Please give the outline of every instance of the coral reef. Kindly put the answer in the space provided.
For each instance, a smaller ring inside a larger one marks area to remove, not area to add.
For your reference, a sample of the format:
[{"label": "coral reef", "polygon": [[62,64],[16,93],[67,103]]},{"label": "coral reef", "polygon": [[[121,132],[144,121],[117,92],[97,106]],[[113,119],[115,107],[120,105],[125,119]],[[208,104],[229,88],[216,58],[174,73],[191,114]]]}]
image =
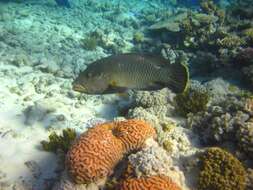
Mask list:
[{"label": "coral reef", "polygon": [[249,65],[251,66],[245,67],[242,69],[242,72],[244,76],[244,80],[248,83],[251,90],[253,90],[253,84],[252,86],[253,82],[253,65]]},{"label": "coral reef", "polygon": [[124,147],[124,151],[128,153],[139,149],[143,147],[145,142],[148,138],[152,138],[156,136],[156,132],[154,128],[146,122],[145,122],[141,120],[128,120],[126,121],[116,122],[116,127],[114,131],[115,135],[122,143]]},{"label": "coral reef", "polygon": [[77,184],[70,179],[68,175],[67,171],[64,171],[61,176],[61,177],[60,181],[56,182],[53,187],[52,190],[99,190],[99,184],[92,183],[87,185],[88,184]]},{"label": "coral reef", "polygon": [[247,170],[247,175],[246,186],[246,190],[251,190],[253,187],[253,169],[248,168],[250,169]]},{"label": "coral reef", "polygon": [[208,144],[214,144],[218,143],[221,144],[226,141],[234,142],[235,144],[237,130],[249,120],[251,114],[248,109],[246,105],[247,103],[247,99],[234,96],[225,98],[227,99],[215,105],[209,106],[207,110],[196,114],[189,114],[187,123],[188,127],[192,128],[198,135],[199,133],[203,143]]},{"label": "coral reef", "polygon": [[182,171],[180,171],[179,167],[174,164],[172,159],[170,155],[161,147],[155,141],[151,140],[150,139],[147,143],[147,147],[146,147],[140,151],[135,154],[131,154],[128,158],[128,161],[131,167],[130,177],[127,178],[130,178],[135,177],[139,178],[145,176],[149,176],[164,175],[169,177],[177,184],[183,189],[187,189],[185,181],[187,181],[186,180]]},{"label": "coral reef", "polygon": [[209,97],[208,91],[204,88],[199,88],[193,85],[189,87],[188,90],[181,94],[178,94],[175,98],[176,109],[181,115],[185,116],[190,113],[195,113],[206,110],[207,109],[207,105],[209,101],[210,95]]},{"label": "coral reef", "polygon": [[82,40],[82,46],[88,50],[95,50],[98,45],[98,41],[96,37],[91,36],[91,37],[86,38]]},{"label": "coral reef", "polygon": [[220,148],[208,148],[201,158],[201,168],[199,177],[198,190],[209,190],[213,189],[220,190],[244,190],[245,188],[246,176],[246,172],[241,162],[238,160],[231,154]]},{"label": "coral reef", "polygon": [[162,176],[153,176],[147,177],[135,178],[127,179],[120,184],[119,187],[120,190],[136,190],[140,189],[147,190],[153,189],[174,190],[178,190],[182,189],[178,187],[169,177],[160,175]]},{"label": "coral reef", "polygon": [[241,124],[237,132],[238,145],[249,157],[253,158],[253,118],[251,118],[251,119],[242,125]]},{"label": "coral reef", "polygon": [[66,159],[66,165],[71,176],[76,183],[88,183],[97,181],[106,177],[113,173],[114,166],[122,159],[123,155],[132,151],[139,149],[143,147],[146,140],[149,138],[155,137],[156,132],[149,124],[143,121],[137,120],[127,120],[125,121],[118,121],[99,124],[90,129],[79,137],[79,138],[72,146],[67,154]]},{"label": "coral reef", "polygon": [[55,153],[59,150],[60,150],[66,153],[69,149],[69,148],[75,139],[77,135],[74,129],[67,128],[62,131],[62,135],[58,135],[54,132],[52,132],[49,136],[49,141],[41,141],[42,148],[46,151],[50,151]]},{"label": "coral reef", "polygon": [[238,65],[240,67],[248,66],[252,64],[253,64],[253,48],[249,47],[247,48],[245,48],[239,51],[236,56],[234,61],[236,65]]},{"label": "coral reef", "polygon": [[106,123],[104,124],[98,125],[90,129],[79,137],[79,138],[72,146],[67,154],[66,159],[66,165],[69,172],[73,179],[77,183],[88,183],[96,181],[106,177],[111,174],[114,167],[123,157],[123,146],[120,140],[115,137],[113,133],[113,129],[114,127],[113,123]]}]

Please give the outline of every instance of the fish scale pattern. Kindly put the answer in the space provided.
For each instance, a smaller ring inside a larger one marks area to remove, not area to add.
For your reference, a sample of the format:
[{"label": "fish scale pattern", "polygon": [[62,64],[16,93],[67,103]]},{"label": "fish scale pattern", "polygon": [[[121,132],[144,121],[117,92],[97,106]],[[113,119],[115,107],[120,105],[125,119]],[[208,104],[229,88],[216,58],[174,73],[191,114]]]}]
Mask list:
[{"label": "fish scale pattern", "polygon": [[128,153],[135,150],[139,149],[143,147],[146,140],[147,139],[151,137],[155,137],[156,136],[156,132],[154,128],[146,122],[145,121],[132,119],[133,120],[130,120],[119,122],[115,125],[117,125],[116,129],[117,131],[117,136],[122,142],[124,146],[125,151]]},{"label": "fish scale pattern", "polygon": [[122,158],[125,154],[133,150],[139,149],[144,146],[146,139],[150,137],[154,137],[156,133],[152,126],[145,122],[144,121],[132,119],[132,120],[109,122],[103,124],[99,124],[91,128],[86,132],[80,136],[78,140],[72,145],[66,157],[66,166],[70,175],[75,182],[79,184],[84,183],[88,183],[93,182],[106,177],[111,174],[115,166]]},{"label": "fish scale pattern", "polygon": [[69,173],[75,182],[79,184],[84,183],[88,183],[105,177],[109,175],[114,167],[123,156],[123,146],[120,140],[116,138],[111,130],[113,126],[108,123],[104,123],[106,124],[99,125],[92,128],[82,135],[80,137],[76,142],[71,148],[67,155],[66,159],[66,163]]},{"label": "fish scale pattern", "polygon": [[181,189],[177,184],[172,181],[172,179],[166,176],[162,175],[158,176],[159,175],[155,176],[145,177],[137,178],[133,178],[127,179],[122,182],[119,187],[119,190],[181,190]]}]

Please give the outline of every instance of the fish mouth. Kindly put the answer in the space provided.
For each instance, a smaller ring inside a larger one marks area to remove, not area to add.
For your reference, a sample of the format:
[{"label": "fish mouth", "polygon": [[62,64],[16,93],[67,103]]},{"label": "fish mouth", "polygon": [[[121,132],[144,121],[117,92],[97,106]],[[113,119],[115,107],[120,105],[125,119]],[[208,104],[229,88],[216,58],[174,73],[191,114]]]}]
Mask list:
[{"label": "fish mouth", "polygon": [[72,87],[74,91],[83,92],[87,91],[87,89],[83,86],[79,84],[73,84],[73,87]]}]

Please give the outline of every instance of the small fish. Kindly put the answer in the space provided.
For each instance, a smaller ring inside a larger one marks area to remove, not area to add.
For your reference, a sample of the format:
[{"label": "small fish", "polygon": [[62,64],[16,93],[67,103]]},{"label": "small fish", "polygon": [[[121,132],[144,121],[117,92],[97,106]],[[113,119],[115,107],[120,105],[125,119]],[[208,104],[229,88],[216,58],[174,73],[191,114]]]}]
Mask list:
[{"label": "small fish", "polygon": [[120,93],[124,92],[129,89],[142,90],[157,90],[166,87],[177,93],[181,93],[186,89],[189,78],[189,73],[187,67],[181,64],[168,64],[168,60],[156,55],[128,53],[124,54],[113,55],[96,61],[90,64],[83,72],[79,73],[79,76],[74,80],[73,85],[73,90],[89,94],[97,94]]},{"label": "small fish", "polygon": [[70,4],[68,0],[55,0],[57,4],[57,5],[62,6],[66,6],[64,7],[70,8]]}]

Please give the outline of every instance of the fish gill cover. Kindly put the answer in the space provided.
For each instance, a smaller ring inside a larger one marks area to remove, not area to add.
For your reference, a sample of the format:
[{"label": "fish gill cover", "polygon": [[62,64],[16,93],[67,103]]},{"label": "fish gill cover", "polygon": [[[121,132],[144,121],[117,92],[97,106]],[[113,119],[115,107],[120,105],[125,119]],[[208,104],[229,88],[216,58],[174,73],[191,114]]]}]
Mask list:
[{"label": "fish gill cover", "polygon": [[253,190],[253,184],[253,37],[253,0],[247,0],[75,0],[0,0],[0,148],[0,189],[52,190],[125,189],[135,189],[139,187],[159,189],[210,189],[221,190],[232,189]]}]

